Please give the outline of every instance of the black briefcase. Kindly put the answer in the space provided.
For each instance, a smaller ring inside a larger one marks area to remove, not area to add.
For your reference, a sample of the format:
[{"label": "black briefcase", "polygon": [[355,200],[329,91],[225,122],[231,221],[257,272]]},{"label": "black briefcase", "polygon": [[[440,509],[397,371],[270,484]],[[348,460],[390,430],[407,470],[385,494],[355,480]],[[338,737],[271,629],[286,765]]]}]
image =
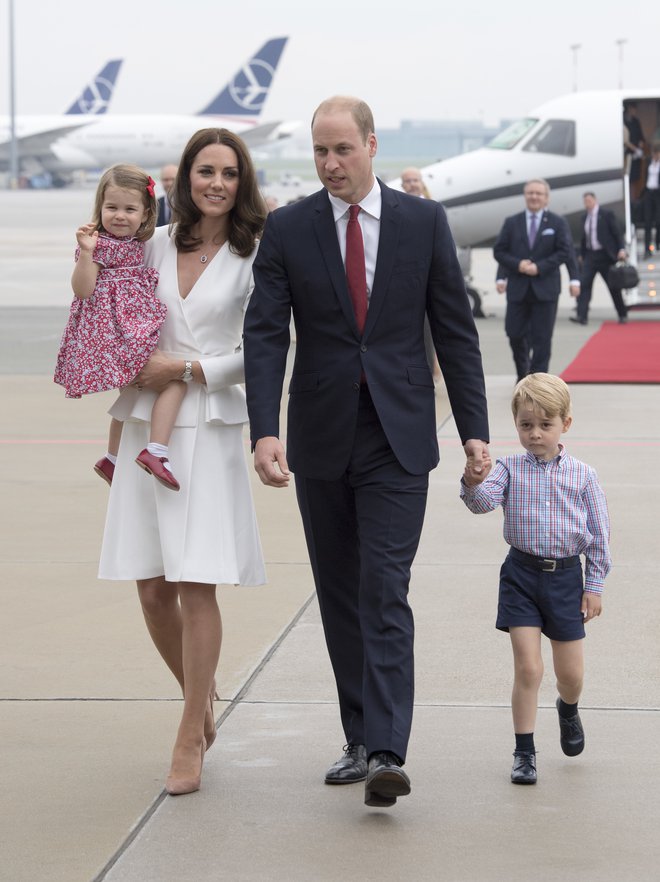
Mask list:
[{"label": "black briefcase", "polygon": [[608,275],[608,283],[611,288],[619,290],[626,290],[636,288],[639,282],[639,277],[636,267],[624,261],[620,261],[610,268]]}]

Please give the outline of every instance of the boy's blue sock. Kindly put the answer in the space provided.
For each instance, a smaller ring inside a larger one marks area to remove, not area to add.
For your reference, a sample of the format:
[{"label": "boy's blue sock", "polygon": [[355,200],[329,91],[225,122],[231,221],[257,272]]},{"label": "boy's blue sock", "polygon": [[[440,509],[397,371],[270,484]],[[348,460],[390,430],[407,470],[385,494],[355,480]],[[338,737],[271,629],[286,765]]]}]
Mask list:
[{"label": "boy's blue sock", "polygon": [[565,703],[560,697],[557,707],[558,711],[560,717],[566,719],[574,717],[578,712],[578,703],[570,704]]},{"label": "boy's blue sock", "polygon": [[533,752],[535,751],[534,738],[534,733],[527,733],[523,734],[515,733],[516,747],[516,751],[522,751]]}]

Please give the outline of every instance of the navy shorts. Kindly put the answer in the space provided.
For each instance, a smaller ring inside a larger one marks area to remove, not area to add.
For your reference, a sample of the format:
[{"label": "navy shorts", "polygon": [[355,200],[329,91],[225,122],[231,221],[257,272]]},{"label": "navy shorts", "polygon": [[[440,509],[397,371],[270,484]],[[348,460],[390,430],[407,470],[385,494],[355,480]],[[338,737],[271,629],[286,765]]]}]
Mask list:
[{"label": "navy shorts", "polygon": [[498,611],[496,626],[499,630],[508,631],[510,627],[526,626],[537,627],[551,640],[570,641],[585,637],[584,620],[581,611],[581,604],[584,587],[581,564],[551,572],[546,572],[512,558],[509,554],[502,565],[500,572]]}]

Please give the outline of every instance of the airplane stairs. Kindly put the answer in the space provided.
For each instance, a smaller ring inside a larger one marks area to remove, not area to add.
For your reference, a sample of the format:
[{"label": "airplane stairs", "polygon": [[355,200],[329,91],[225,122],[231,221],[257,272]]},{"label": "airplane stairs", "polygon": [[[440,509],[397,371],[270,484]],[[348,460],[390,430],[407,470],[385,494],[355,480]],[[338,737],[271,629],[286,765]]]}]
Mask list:
[{"label": "airplane stairs", "polygon": [[639,277],[638,287],[624,292],[624,299],[629,309],[634,310],[660,308],[660,253],[652,248],[652,256],[645,258],[644,241],[644,233],[643,229],[634,230],[633,241],[636,253],[632,255],[631,263],[635,264]]}]

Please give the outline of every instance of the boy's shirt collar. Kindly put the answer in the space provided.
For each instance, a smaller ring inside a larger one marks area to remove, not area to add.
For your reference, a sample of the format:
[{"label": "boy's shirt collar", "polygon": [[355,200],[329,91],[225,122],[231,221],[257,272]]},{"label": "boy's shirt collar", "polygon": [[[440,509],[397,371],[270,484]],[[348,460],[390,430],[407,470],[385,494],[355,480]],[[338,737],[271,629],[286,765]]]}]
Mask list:
[{"label": "boy's shirt collar", "polygon": [[561,462],[566,455],[566,448],[562,443],[558,443],[559,451],[556,457],[549,461],[538,459],[534,454],[529,451],[525,451],[525,457],[533,464],[543,465],[545,466],[553,462],[561,463]]}]

